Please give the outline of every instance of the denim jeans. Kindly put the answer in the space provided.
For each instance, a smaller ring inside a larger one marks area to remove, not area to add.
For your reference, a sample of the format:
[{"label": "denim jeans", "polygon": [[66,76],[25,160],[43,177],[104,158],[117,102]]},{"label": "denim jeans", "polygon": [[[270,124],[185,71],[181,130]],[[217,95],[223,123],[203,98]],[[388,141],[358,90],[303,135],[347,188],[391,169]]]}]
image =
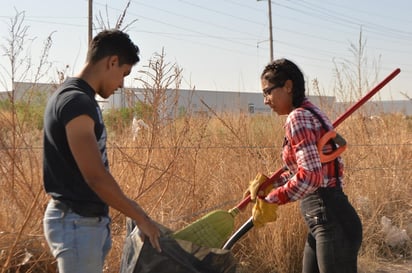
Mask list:
[{"label": "denim jeans", "polygon": [[111,247],[110,221],[110,217],[83,217],[71,211],[70,209],[66,210],[56,207],[56,202],[51,200],[46,209],[43,221],[44,233],[49,246],[53,255],[57,260],[59,273],[90,273],[103,272],[104,260]]},{"label": "denim jeans", "polygon": [[362,225],[357,213],[349,202],[346,195],[339,189],[332,189],[321,189],[305,197],[301,202],[301,211],[309,230],[307,240],[305,244],[303,256],[303,273],[357,273],[357,257],[362,239]]}]

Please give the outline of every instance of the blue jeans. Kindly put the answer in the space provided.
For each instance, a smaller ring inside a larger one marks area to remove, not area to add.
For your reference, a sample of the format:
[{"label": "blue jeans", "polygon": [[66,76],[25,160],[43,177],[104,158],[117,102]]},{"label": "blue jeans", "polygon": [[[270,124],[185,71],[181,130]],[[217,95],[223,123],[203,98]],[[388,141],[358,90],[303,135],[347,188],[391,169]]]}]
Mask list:
[{"label": "blue jeans", "polygon": [[103,267],[105,258],[111,248],[110,217],[83,217],[73,212],[69,209],[65,210],[56,207],[56,202],[51,200],[46,209],[43,221],[44,231],[46,239],[53,255],[57,260],[59,273],[90,273],[103,272]]},{"label": "blue jeans", "polygon": [[307,240],[304,247],[303,264],[302,273],[357,273],[357,257],[362,239],[362,225],[357,213],[349,202],[346,195],[339,189],[332,189],[322,189],[302,199],[301,204],[301,211],[309,230]]}]

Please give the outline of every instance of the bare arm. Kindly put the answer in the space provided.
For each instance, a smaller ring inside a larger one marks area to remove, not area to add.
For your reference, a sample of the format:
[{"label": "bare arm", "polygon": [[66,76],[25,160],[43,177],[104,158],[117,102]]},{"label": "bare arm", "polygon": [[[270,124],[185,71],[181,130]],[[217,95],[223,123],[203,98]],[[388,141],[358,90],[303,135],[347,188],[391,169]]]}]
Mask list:
[{"label": "bare arm", "polygon": [[148,236],[153,247],[160,251],[159,236],[160,238],[160,231],[154,223],[137,203],[125,195],[111,174],[106,169],[101,159],[101,155],[98,146],[94,133],[94,122],[88,115],[81,115],[70,121],[66,126],[66,132],[69,146],[76,162],[83,176],[90,187],[101,199],[111,207],[134,219],[139,228],[141,229],[144,235]]}]

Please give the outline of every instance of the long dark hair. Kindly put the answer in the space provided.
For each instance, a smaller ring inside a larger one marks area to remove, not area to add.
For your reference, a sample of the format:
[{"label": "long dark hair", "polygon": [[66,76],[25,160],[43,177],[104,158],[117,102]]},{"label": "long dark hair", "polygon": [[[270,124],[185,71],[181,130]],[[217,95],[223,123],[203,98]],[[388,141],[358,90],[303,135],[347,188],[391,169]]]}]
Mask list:
[{"label": "long dark hair", "polygon": [[273,61],[266,66],[263,71],[261,75],[261,79],[264,79],[273,84],[283,86],[287,80],[291,80],[293,84],[292,95],[292,103],[294,107],[299,107],[302,103],[305,97],[305,86],[304,77],[301,71],[298,66],[291,61],[283,58]]}]

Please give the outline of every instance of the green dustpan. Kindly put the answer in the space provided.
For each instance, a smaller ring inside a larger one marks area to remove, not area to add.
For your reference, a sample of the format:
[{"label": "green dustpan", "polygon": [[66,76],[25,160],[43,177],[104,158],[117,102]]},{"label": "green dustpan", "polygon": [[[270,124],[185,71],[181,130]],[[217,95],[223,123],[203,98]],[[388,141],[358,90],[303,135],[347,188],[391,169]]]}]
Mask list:
[{"label": "green dustpan", "polygon": [[172,238],[184,240],[192,242],[197,245],[202,246],[213,248],[221,248],[227,239],[229,238],[233,231],[234,227],[234,217],[239,213],[239,209],[235,208],[228,211],[223,210],[219,210],[213,211],[185,227],[173,233]]}]

